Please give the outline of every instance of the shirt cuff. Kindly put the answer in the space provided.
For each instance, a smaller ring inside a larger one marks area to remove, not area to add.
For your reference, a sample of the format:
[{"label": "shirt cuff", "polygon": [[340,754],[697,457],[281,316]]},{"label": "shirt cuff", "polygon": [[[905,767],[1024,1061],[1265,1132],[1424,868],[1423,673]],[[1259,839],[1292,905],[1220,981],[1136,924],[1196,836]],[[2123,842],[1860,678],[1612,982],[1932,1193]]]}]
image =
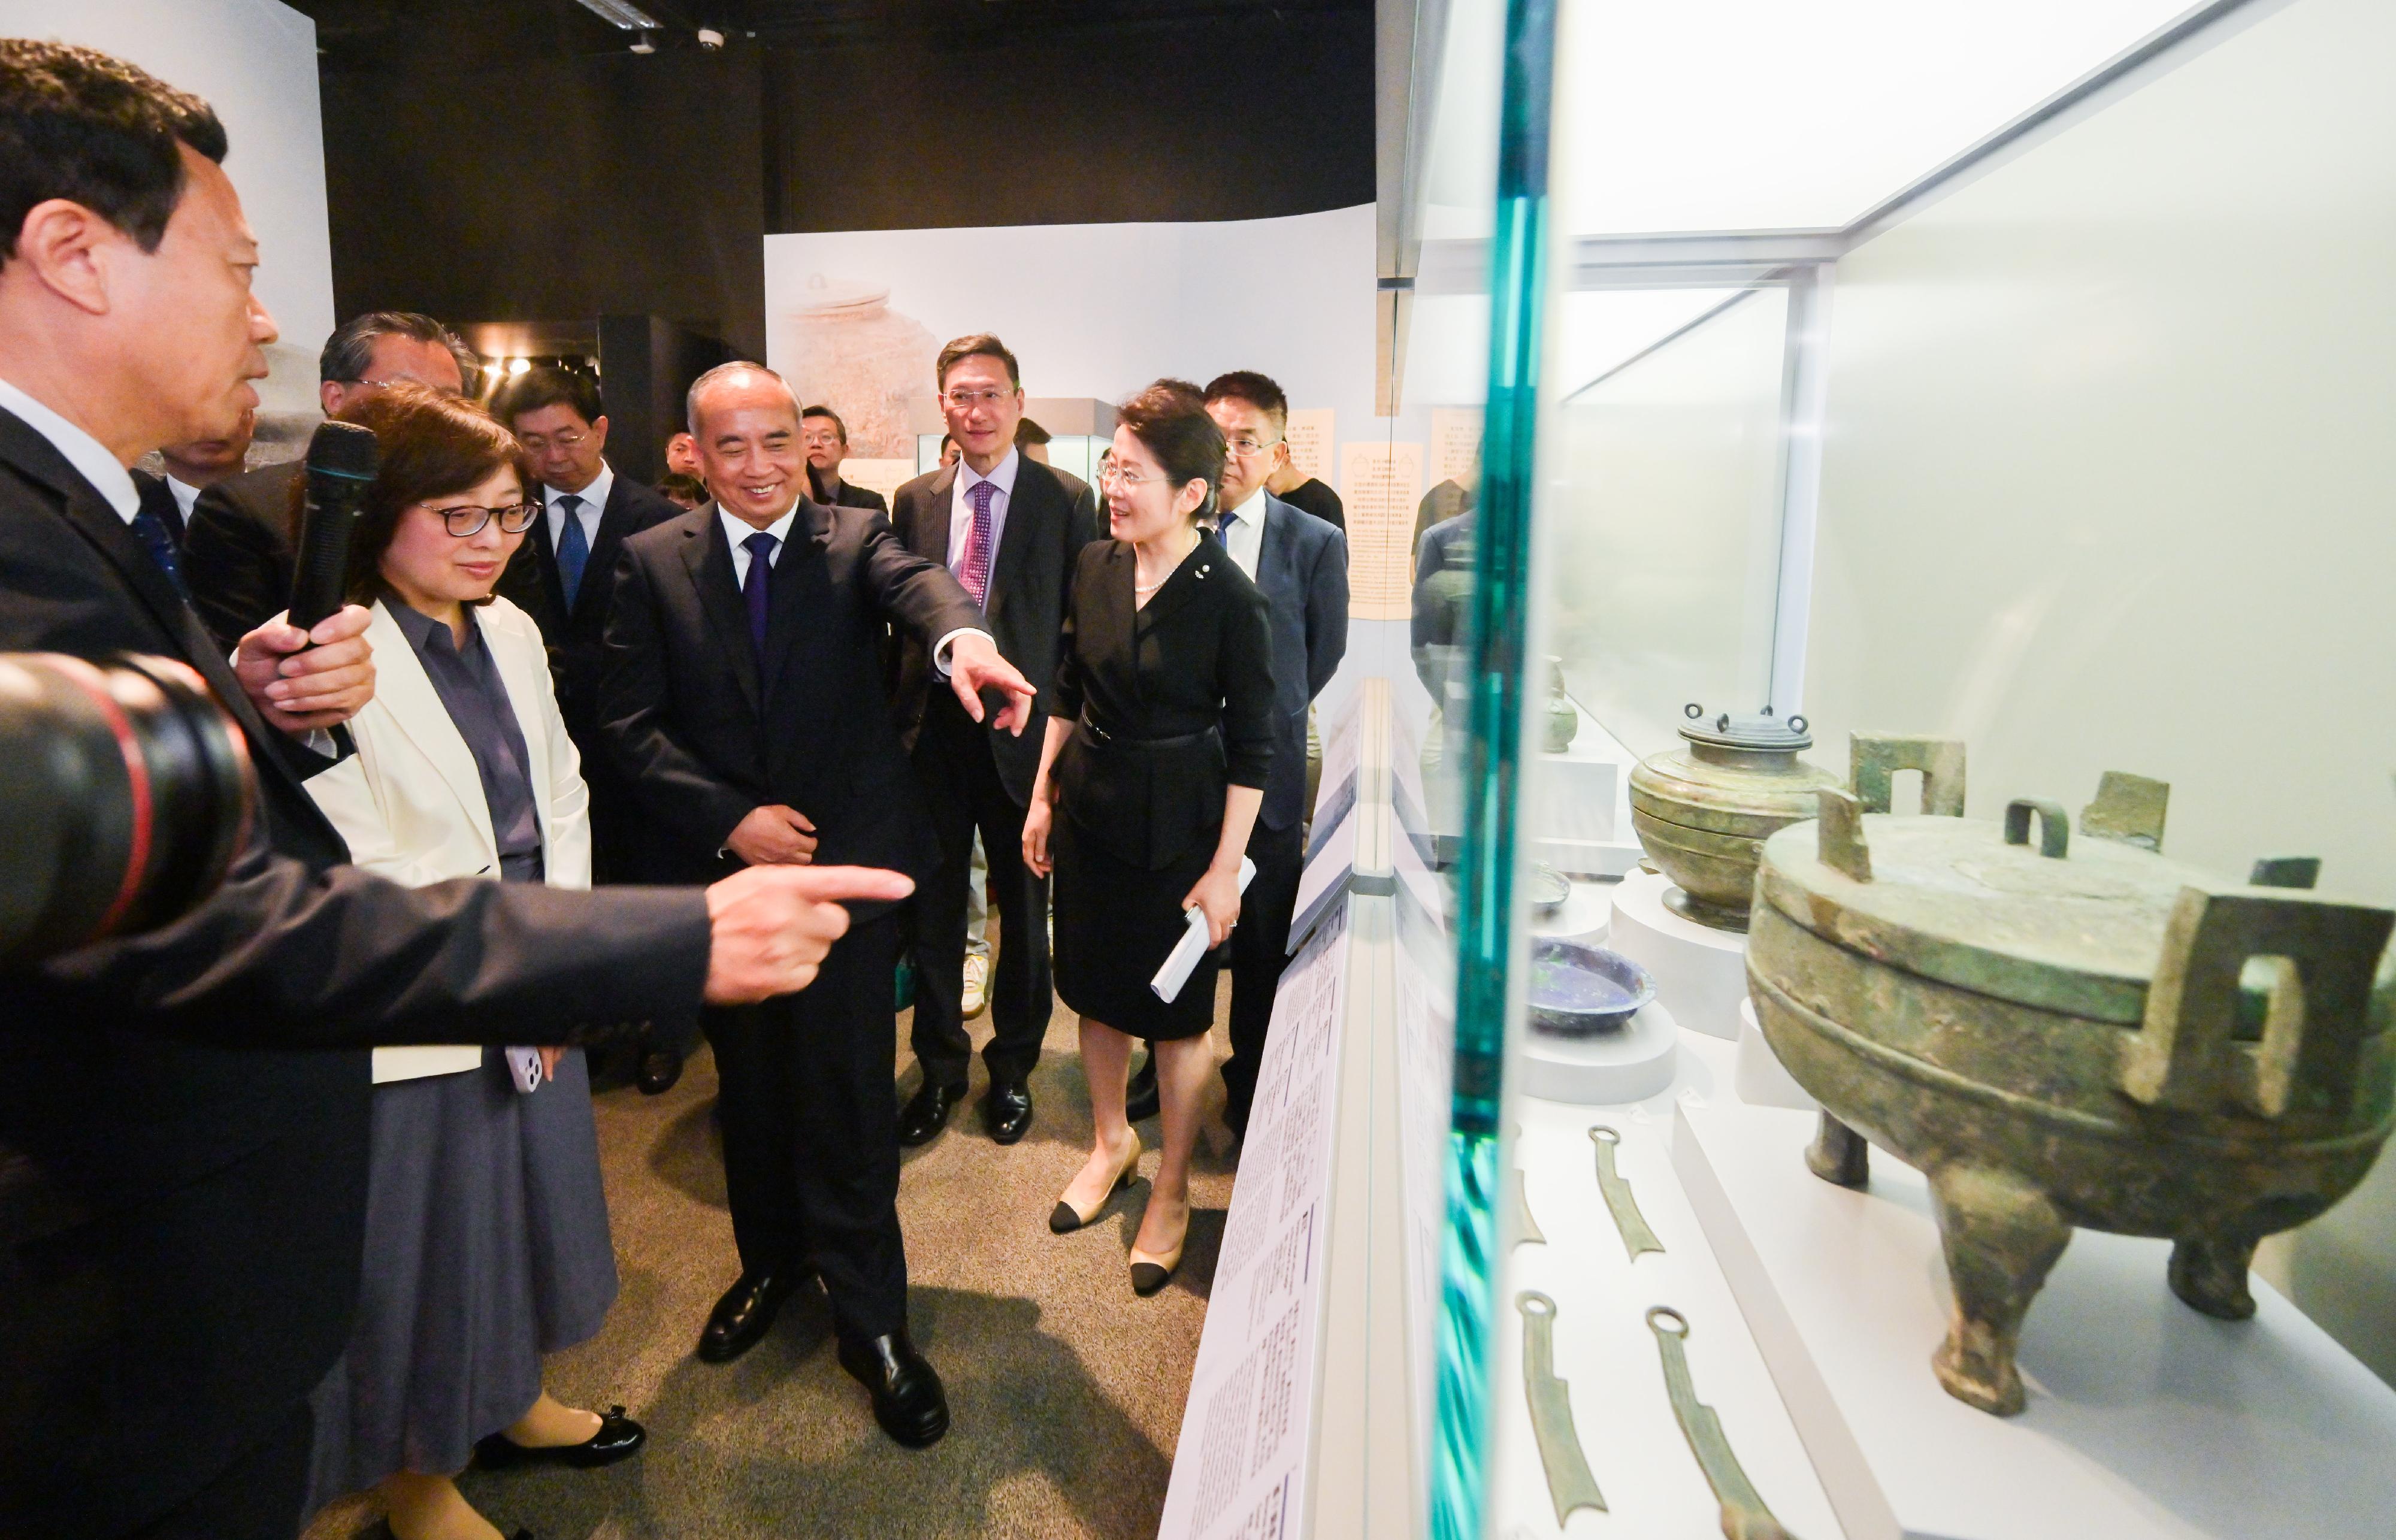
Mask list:
[{"label": "shirt cuff", "polygon": [[297,740],[303,746],[326,760],[338,760],[340,756],[339,746],[330,729],[325,728],[311,729]]},{"label": "shirt cuff", "polygon": [[966,635],[978,635],[995,642],[989,632],[979,628],[957,628],[942,635],[934,644],[931,655],[933,667],[939,675],[947,678],[951,672],[949,657],[953,642],[959,637]]}]

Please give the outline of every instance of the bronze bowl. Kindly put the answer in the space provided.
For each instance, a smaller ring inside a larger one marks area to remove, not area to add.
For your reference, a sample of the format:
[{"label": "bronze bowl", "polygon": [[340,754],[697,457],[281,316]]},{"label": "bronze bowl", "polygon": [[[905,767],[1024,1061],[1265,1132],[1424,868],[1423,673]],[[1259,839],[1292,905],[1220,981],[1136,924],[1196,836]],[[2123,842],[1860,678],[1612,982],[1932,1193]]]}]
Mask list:
[{"label": "bronze bowl", "polygon": [[1826,1109],[1807,1164],[1822,1178],[1858,1187],[1868,1178],[1868,1139],[1927,1175],[1954,1300],[1950,1334],[1932,1361],[1944,1388],[1977,1409],[2010,1415],[2025,1404],[2015,1356],[2022,1318],[2075,1227],[2173,1240],[2168,1283],[2184,1303],[2222,1320],[2253,1313],[2246,1275],[2257,1241],[2320,1215],[2358,1185],[2390,1133],[2396,1092],[2396,1044],[2384,997],[2374,1012],[2373,976],[2396,914],[2282,889],[2222,883],[2160,856],[2161,783],[2108,777],[2148,798],[2152,816],[2121,816],[2122,800],[2104,795],[2085,812],[2078,843],[2055,803],[2015,801],[2001,824],[1952,816],[1891,816],[1842,790],[1821,792],[1819,820],[1782,830],[1762,852],[1748,952],[1750,991],[1762,1032],[1791,1076]]},{"label": "bronze bowl", "polygon": [[1694,702],[1684,709],[1690,720],[1679,730],[1687,749],[1644,761],[1631,772],[1630,797],[1635,835],[1658,870],[1677,886],[1666,902],[1683,916],[1720,930],[1745,931],[1758,853],[1764,839],[1790,823],[1814,817],[1816,791],[1838,784],[1834,777],[1797,757],[1812,744],[1804,716],[1777,719],[1768,708],[1752,715],[1717,714],[1710,718]]}]

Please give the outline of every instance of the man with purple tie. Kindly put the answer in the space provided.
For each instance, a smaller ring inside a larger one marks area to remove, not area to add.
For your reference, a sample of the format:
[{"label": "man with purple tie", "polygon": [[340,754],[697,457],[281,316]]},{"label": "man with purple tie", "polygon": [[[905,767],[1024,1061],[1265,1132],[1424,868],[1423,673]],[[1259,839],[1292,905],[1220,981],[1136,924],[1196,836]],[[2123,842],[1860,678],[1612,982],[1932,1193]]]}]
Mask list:
[{"label": "man with purple tie", "polygon": [[[939,851],[889,712],[881,659],[886,627],[918,640],[963,710],[1019,732],[1034,692],[995,648],[975,603],[947,570],[907,551],[878,511],[820,505],[809,499],[798,403],[778,374],[745,362],[714,368],[692,385],[687,406],[712,502],[622,542],[598,682],[600,734],[640,803],[644,870],[659,882],[765,865],[859,860],[927,875]],[[832,1304],[841,1366],[868,1387],[877,1420],[895,1440],[920,1448],[944,1434],[949,1416],[940,1380],[908,1338],[906,1263],[896,1205],[899,1173],[893,1097],[898,922],[892,904],[863,904],[806,992],[701,1015],[716,1060],[727,1196],[742,1272],[712,1311],[698,1348],[703,1361],[727,1361],[760,1340],[793,1286],[819,1274]]]},{"label": "man with purple tie", "polygon": [[1036,1065],[1054,1003],[1047,941],[1046,883],[1021,861],[1021,837],[1052,689],[1064,604],[1079,553],[1099,532],[1094,497],[1020,452],[1016,440],[1025,404],[1016,358],[996,337],[978,333],[948,343],[935,365],[944,417],[961,458],[900,487],[893,497],[892,524],[911,551],[947,566],[973,599],[1003,654],[1020,669],[1041,697],[1019,738],[994,733],[935,684],[922,646],[904,644],[896,704],[940,843],[938,870],[919,886],[915,906],[917,993],[911,1038],[924,1078],[898,1118],[900,1140],[917,1146],[938,1135],[966,1090],[971,1050],[962,1006],[971,854],[978,830],[1000,916],[996,967],[989,996],[993,1035],[983,1055],[991,1082],[982,1105],[984,1124],[997,1144],[1020,1141],[1033,1120],[1028,1076]]}]

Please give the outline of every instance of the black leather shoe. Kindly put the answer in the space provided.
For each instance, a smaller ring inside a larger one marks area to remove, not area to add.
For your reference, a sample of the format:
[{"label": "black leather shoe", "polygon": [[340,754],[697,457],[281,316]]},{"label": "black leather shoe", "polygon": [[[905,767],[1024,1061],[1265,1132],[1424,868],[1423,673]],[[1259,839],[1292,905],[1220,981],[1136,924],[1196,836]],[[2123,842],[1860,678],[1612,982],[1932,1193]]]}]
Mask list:
[{"label": "black leather shoe", "polygon": [[952,1110],[965,1097],[967,1086],[962,1082],[950,1084],[936,1084],[928,1080],[901,1109],[898,1121],[898,1139],[903,1146],[915,1147],[925,1144],[942,1132]]},{"label": "black leather shoe", "polygon": [[754,1346],[769,1331],[780,1306],[797,1281],[796,1269],[769,1273],[745,1273],[722,1295],[712,1311],[698,1346],[697,1356],[707,1362],[729,1362]]},{"label": "black leather shoe", "polygon": [[981,1105],[983,1120],[993,1142],[1005,1147],[1018,1142],[1032,1127],[1033,1106],[1026,1082],[1018,1080],[992,1082]]},{"label": "black leather shoe", "polygon": [[639,1091],[646,1095],[660,1095],[677,1083],[684,1068],[684,1056],[677,1049],[651,1047],[642,1052],[635,1078]]},{"label": "black leather shoe", "polygon": [[617,1404],[602,1416],[600,1428],[590,1440],[569,1446],[528,1447],[516,1444],[500,1432],[480,1440],[475,1446],[475,1463],[487,1470],[529,1464],[559,1464],[579,1468],[594,1468],[615,1463],[636,1453],[646,1441],[646,1430],[641,1424],[624,1415],[624,1406]]},{"label": "black leather shoe", "polygon": [[838,1355],[842,1367],[869,1389],[876,1420],[887,1435],[905,1447],[923,1448],[937,1442],[949,1428],[949,1411],[939,1377],[901,1332],[856,1346],[843,1340]]},{"label": "black leather shoe", "polygon": [[1143,1063],[1132,1076],[1126,1087],[1125,1117],[1127,1122],[1136,1122],[1159,1116],[1161,1109],[1154,1052],[1151,1048]]}]

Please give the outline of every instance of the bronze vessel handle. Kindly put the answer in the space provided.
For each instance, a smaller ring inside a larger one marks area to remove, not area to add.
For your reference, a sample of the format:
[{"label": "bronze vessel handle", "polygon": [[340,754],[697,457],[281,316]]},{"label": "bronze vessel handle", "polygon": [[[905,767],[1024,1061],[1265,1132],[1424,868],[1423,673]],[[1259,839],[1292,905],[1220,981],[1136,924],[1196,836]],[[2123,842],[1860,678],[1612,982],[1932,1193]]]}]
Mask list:
[{"label": "bronze vessel handle", "polygon": [[2032,813],[2036,814],[2040,828],[2040,854],[2044,857],[2060,859],[2067,857],[2070,833],[2070,816],[2060,804],[2047,800],[2022,798],[2008,803],[2003,820],[2003,838],[2008,844],[2027,845]]},{"label": "bronze vessel handle", "polygon": [[[2183,887],[2166,925],[2159,968],[2148,992],[2141,1029],[2126,1038],[2118,1082],[2123,1093],[2141,1104],[2197,1114],[2241,1113],[2276,1120],[2291,1112],[2336,1122],[2351,1110],[2368,1037],[2374,973],[2396,917],[2387,910],[2267,892],[2215,892]],[[2255,960],[2271,965],[2260,1040],[2239,1041],[2242,973]]]},{"label": "bronze vessel handle", "polygon": [[1862,819],[1866,807],[1854,793],[1825,787],[1817,791],[1817,857],[1823,864],[1857,882],[1868,883],[1872,880],[1870,853]]},{"label": "bronze vessel handle", "polygon": [[1923,811],[1925,815],[1962,816],[1964,809],[1965,781],[1965,746],[1961,740],[1915,736],[1851,734],[1850,789],[1860,801],[1864,813],[1891,813],[1893,777],[1901,770],[1916,770],[1923,774]]}]

